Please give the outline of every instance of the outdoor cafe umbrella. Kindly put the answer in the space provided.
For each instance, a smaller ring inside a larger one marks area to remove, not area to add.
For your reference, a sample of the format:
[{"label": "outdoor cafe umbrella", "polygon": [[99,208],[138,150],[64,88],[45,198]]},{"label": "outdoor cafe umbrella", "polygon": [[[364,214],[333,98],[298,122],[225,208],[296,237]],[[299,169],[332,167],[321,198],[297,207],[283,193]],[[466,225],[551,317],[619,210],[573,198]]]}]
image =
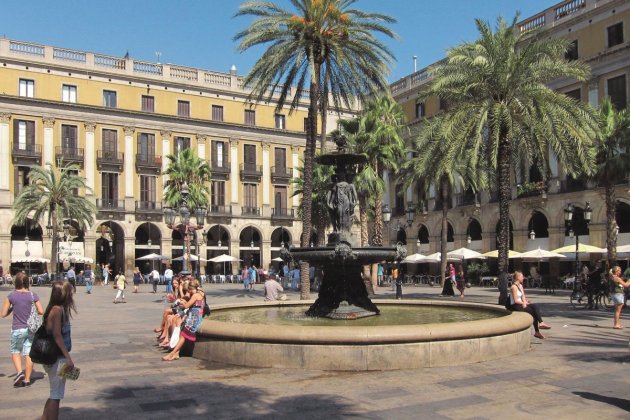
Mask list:
[{"label": "outdoor cafe umbrella", "polygon": [[23,256],[25,257],[21,257],[14,259],[11,260],[12,263],[26,263],[27,265],[28,276],[30,277],[30,264],[33,263],[49,263],[50,261],[51,260],[41,257],[37,257],[27,256],[29,257]]},{"label": "outdoor cafe umbrella", "polygon": [[138,260],[166,260],[170,259],[169,257],[162,255],[160,255],[155,253],[151,253],[149,254],[148,254],[138,258],[135,259]]},{"label": "outdoor cafe umbrella", "polygon": [[[512,259],[513,258],[519,258],[521,257],[521,253],[513,250],[508,250],[508,258]],[[498,258],[498,250],[494,250],[482,254],[485,256],[491,258]]]},{"label": "outdoor cafe umbrella", "polygon": [[280,262],[284,261],[281,257],[277,257],[275,258],[274,258],[270,261],[276,262]]},{"label": "outdoor cafe umbrella", "polygon": [[63,261],[67,261],[71,263],[86,264],[93,264],[93,261],[94,262],[92,258],[78,255],[74,255],[68,256],[64,255],[60,255],[60,260]]},{"label": "outdoor cafe umbrella", "polygon": [[[211,261],[202,257],[199,257],[193,254],[191,254],[189,260],[195,262],[200,261],[204,262]],[[184,260],[184,256],[179,256],[181,257],[174,258],[173,261],[182,261]]]},{"label": "outdoor cafe umbrella", "polygon": [[449,260],[458,260],[479,259],[486,259],[486,256],[476,251],[464,247],[446,253]]},{"label": "outdoor cafe umbrella", "polygon": [[[586,254],[597,253],[606,253],[607,251],[606,249],[582,243],[579,243],[577,252]],[[557,253],[571,253],[575,254],[576,250],[575,245],[568,245],[551,251]]]},{"label": "outdoor cafe umbrella", "polygon": [[439,262],[439,256],[438,258],[434,258],[431,256],[425,256],[421,254],[417,253],[409,255],[406,258],[401,261],[401,263],[417,264],[435,262]]},{"label": "outdoor cafe umbrella", "polygon": [[230,262],[230,263],[235,262],[242,261],[242,260],[227,254],[222,254],[218,256],[210,259],[208,261],[215,263],[223,263],[224,272],[224,276],[226,271],[225,268],[225,263]]},{"label": "outdoor cafe umbrella", "polygon": [[532,250],[522,253],[517,257],[526,260],[531,260],[540,261],[544,259],[553,258],[566,258],[566,256],[561,254],[554,251],[549,251],[539,248],[538,249]]}]

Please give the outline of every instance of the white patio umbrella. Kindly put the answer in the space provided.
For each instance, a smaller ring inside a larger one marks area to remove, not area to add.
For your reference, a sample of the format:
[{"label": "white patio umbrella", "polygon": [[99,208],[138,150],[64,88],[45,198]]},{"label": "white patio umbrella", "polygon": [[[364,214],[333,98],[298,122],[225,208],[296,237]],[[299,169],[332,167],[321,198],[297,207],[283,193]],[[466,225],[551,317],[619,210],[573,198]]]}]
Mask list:
[{"label": "white patio umbrella", "polygon": [[[513,258],[520,258],[521,254],[522,253],[512,250],[508,250],[508,258],[512,259]],[[491,258],[498,258],[498,250],[494,250],[482,254],[485,256]]]},{"label": "white patio umbrella", "polygon": [[427,256],[426,257],[426,258],[432,260],[426,262],[440,262],[441,260],[441,252],[436,252]]},{"label": "white patio umbrella", "polygon": [[622,245],[616,247],[616,252],[619,253],[630,253],[630,245]]},{"label": "white patio umbrella", "polygon": [[[608,251],[604,248],[601,248],[587,244],[579,243],[578,248],[578,253],[590,254],[593,253],[605,253]],[[551,252],[558,253],[570,253],[575,254],[576,249],[575,245],[568,245],[563,247],[552,250]]]},{"label": "white patio umbrella", "polygon": [[[199,257],[193,254],[191,254],[189,260],[194,262],[199,261],[206,262],[211,260],[206,259],[202,257]],[[185,256],[182,256],[172,259],[174,261],[183,261],[184,257]]]},{"label": "white patio umbrella", "polygon": [[50,260],[46,258],[40,257],[18,257],[20,258],[13,259],[9,262],[16,263],[50,263]]},{"label": "white patio umbrella", "polygon": [[71,263],[86,264],[92,264],[94,263],[93,259],[89,257],[73,255],[71,256],[66,256],[62,254],[61,256],[60,254],[60,261],[67,261]]},{"label": "white patio umbrella", "polygon": [[274,258],[270,261],[276,262],[280,262],[285,261],[282,258],[278,257]]},{"label": "white patio umbrella", "polygon": [[434,258],[430,256],[425,256],[421,254],[417,253],[409,255],[406,258],[401,261],[401,263],[419,264],[423,263],[438,262],[440,261],[439,258]]},{"label": "white patio umbrella", "polygon": [[452,251],[447,253],[448,259],[463,260],[474,259],[486,259],[486,256],[476,251],[464,247]]},{"label": "white patio umbrella", "polygon": [[151,253],[144,256],[138,258],[135,260],[166,260],[170,259],[169,257],[162,255],[154,253]]},{"label": "white patio umbrella", "polygon": [[533,250],[522,253],[517,258],[539,261],[544,259],[553,258],[566,258],[566,256],[562,254],[553,251],[549,251],[539,248],[534,250]]},{"label": "white patio umbrella", "polygon": [[206,261],[208,261],[217,263],[230,262],[235,262],[242,261],[242,260],[227,254],[223,254],[216,257],[212,258]]}]

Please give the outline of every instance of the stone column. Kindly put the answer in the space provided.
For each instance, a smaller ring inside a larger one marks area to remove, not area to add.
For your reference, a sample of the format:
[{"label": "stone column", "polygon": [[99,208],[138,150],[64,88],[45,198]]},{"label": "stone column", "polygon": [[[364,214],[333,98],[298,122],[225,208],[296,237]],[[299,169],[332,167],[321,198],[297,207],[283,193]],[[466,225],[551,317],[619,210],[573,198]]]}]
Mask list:
[{"label": "stone column", "polygon": [[[293,147],[292,150],[292,164],[294,173],[294,177],[298,177],[297,170],[298,166],[299,168],[299,148],[297,147]],[[300,203],[300,197],[296,195],[292,196],[292,206],[294,210],[298,208]]]},{"label": "stone column", "polygon": [[9,190],[10,164],[11,144],[9,138],[9,125],[11,114],[7,113],[0,113],[0,190]]},{"label": "stone column", "polygon": [[270,170],[270,156],[269,158],[270,144],[266,141],[262,146],[262,202],[263,206],[262,213],[264,217],[270,217],[270,189],[271,185]]},{"label": "stone column", "polygon": [[238,147],[239,143],[238,139],[234,138],[230,138],[230,163],[231,167],[230,182],[231,186],[230,197],[230,202],[232,206],[234,212],[236,212],[239,203],[238,199],[239,199],[238,195],[239,177]]},{"label": "stone column", "polygon": [[[162,157],[163,155],[162,164],[162,174],[165,172],[168,166],[168,159],[165,157],[170,154],[171,148],[171,131],[165,130],[160,131],[162,138]],[[164,187],[169,179],[167,175],[162,175],[163,187]]]},{"label": "stone column", "polygon": [[196,136],[197,140],[197,149],[198,157],[203,160],[206,161],[208,160],[206,156],[206,136],[201,134],[197,134]]},{"label": "stone column", "polygon": [[54,147],[54,127],[55,119],[51,117],[43,117],[44,130],[43,145],[42,164],[53,163],[55,162]]},{"label": "stone column", "polygon": [[267,269],[268,269],[271,263],[271,241],[270,239],[266,239],[261,241],[262,242],[261,246],[262,248],[260,251],[261,259],[260,264],[260,268]]},{"label": "stone column", "polygon": [[135,127],[124,126],[125,141],[124,145],[125,149],[124,162],[125,184],[125,207],[126,211],[133,212],[134,210],[134,177],[135,179],[134,162],[135,158],[134,151],[134,137]]},{"label": "stone column", "polygon": [[[230,255],[237,258],[240,258],[240,242],[239,238],[237,238],[230,241]],[[232,268],[232,273],[230,274],[240,274],[240,269],[239,262],[235,262],[237,263],[231,264]],[[244,265],[244,262],[240,263]]]},{"label": "stone column", "polygon": [[[124,252],[124,258],[125,262],[124,267],[124,273],[127,278],[133,278],[133,273],[135,266],[135,237],[131,237],[124,237],[124,244],[125,247]],[[117,273],[113,274],[116,275]]]},{"label": "stone column", "polygon": [[[96,157],[95,148],[95,132],[96,124],[92,122],[84,122],[85,130],[85,143],[84,164],[84,168],[87,186],[93,190],[95,187],[95,161]],[[86,195],[94,195],[94,191],[90,192],[86,190]]]}]

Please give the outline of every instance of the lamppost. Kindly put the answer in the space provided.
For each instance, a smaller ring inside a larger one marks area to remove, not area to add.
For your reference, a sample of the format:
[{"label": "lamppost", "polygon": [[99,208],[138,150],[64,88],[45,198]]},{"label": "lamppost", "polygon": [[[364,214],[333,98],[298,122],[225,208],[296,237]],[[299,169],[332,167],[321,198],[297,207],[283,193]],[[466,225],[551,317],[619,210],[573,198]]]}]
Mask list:
[{"label": "lamppost", "polygon": [[[196,209],[194,217],[197,219],[195,224],[190,224],[190,219],[191,213],[188,207],[189,190],[186,182],[183,182],[180,193],[182,198],[180,208],[178,209],[179,213],[167,206],[163,209],[166,224],[170,229],[178,231],[184,239],[184,245],[182,267],[180,277],[192,274],[188,269],[188,260],[190,253],[190,239],[189,234],[191,234],[196,230],[203,229],[203,225],[197,225],[200,220],[202,224],[207,210],[203,208]],[[179,222],[176,223],[177,216],[179,216]]]},{"label": "lamppost", "polygon": [[[409,202],[406,210],[407,220],[407,226],[412,226],[415,216],[416,211],[414,207],[413,208],[413,203]],[[382,211],[383,221],[387,227],[391,219],[392,212],[388,205],[384,203]],[[402,229],[404,232],[404,226],[400,225],[400,221],[401,220],[397,219],[397,225],[395,228],[391,227],[390,229],[398,232]],[[391,239],[388,230],[388,242],[391,242]]]},{"label": "lamppost", "polygon": [[[568,230],[568,236],[571,237],[575,236],[575,279],[573,283],[574,289],[575,290],[577,283],[579,272],[579,232],[577,231],[576,220],[574,219],[575,209],[573,205],[570,202],[564,210],[565,224]],[[587,202],[583,212],[584,217],[583,218],[587,227],[590,222],[592,217],[592,209],[589,202]]]}]

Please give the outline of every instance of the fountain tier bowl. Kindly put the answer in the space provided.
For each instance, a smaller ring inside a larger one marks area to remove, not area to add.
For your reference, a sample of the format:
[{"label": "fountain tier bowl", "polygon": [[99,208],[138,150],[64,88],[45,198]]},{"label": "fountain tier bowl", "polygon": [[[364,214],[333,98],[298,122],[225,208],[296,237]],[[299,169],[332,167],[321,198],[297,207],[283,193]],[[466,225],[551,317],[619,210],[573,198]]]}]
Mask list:
[{"label": "fountain tier bowl", "polygon": [[401,306],[421,309],[429,307],[433,310],[452,311],[467,311],[484,314],[476,320],[421,324],[369,325],[357,325],[355,320],[351,325],[330,321],[330,325],[289,325],[284,322],[267,322],[268,317],[261,318],[261,324],[248,318],[247,323],[221,321],[217,318],[232,318],[225,312],[249,310],[273,307],[282,318],[282,312],[299,307],[305,311],[312,302],[276,302],[241,305],[219,305],[213,308],[213,314],[204,320],[199,331],[200,337],[195,346],[193,356],[204,360],[242,366],[337,371],[389,370],[460,365],[492,360],[512,355],[529,350],[532,318],[524,312],[509,312],[499,306],[469,303],[420,300],[409,301],[389,300],[377,300],[382,314]]}]

